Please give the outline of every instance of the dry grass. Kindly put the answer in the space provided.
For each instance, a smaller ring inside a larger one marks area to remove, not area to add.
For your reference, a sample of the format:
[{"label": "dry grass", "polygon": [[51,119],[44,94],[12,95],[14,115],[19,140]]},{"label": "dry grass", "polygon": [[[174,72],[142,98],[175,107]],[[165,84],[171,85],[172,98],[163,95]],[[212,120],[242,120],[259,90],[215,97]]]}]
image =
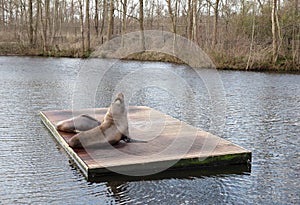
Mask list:
[{"label": "dry grass", "polygon": [[[231,46],[230,48],[226,48],[220,47],[204,49],[214,63],[217,69],[243,70],[258,71],[274,71],[285,72],[289,71],[298,72],[300,71],[300,65],[293,63],[292,59],[284,58],[280,56],[277,64],[275,65],[271,62],[272,51],[271,45],[263,46],[255,44],[249,62],[248,69],[246,69],[249,56],[249,47],[248,43],[244,41],[246,43]],[[16,55],[39,56],[69,57],[82,58],[88,57],[92,51],[97,47],[95,46],[101,44],[101,39],[97,38],[91,38],[91,51],[83,53],[81,47],[81,42],[79,38],[70,37],[64,42],[48,48],[47,52],[42,51],[40,46],[33,48],[21,42],[5,41],[0,42],[0,55]],[[125,56],[121,56],[122,59],[130,60],[149,61],[172,62],[170,63],[184,64],[184,62],[178,58],[161,52],[148,51],[146,52],[138,52],[134,53],[128,52],[132,54]],[[113,58],[105,53],[98,55],[98,57],[107,58]],[[4,39],[3,33],[0,34]]]}]

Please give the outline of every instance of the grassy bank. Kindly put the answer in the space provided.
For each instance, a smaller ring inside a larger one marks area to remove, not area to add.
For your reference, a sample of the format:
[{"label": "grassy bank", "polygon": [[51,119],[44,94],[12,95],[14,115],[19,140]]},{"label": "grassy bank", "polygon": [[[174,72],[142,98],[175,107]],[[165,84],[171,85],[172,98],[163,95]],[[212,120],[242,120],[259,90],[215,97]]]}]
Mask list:
[{"label": "grassy bank", "polygon": [[[211,59],[214,63],[217,69],[226,70],[263,71],[284,72],[300,72],[300,65],[296,65],[292,63],[292,59],[287,59],[279,56],[278,62],[274,65],[271,59],[271,54],[270,49],[263,48],[265,49],[258,50],[253,53],[249,60],[249,54],[244,52],[239,52],[227,51],[220,49],[214,49],[206,50],[206,52]],[[83,54],[80,48],[73,47],[60,49],[61,48],[52,48],[45,52],[39,49],[26,46],[11,42],[9,43],[0,43],[0,55],[5,56],[33,56],[56,57],[84,58],[89,57],[90,53],[87,52]],[[179,64],[186,64],[182,60],[174,56],[171,56],[163,53],[151,52],[141,52],[139,53],[131,54],[121,59],[129,60],[148,61],[152,61],[167,62]],[[104,55],[100,57],[111,58],[108,56]]]},{"label": "grassy bank", "polygon": [[0,55],[5,56],[34,56],[55,57],[65,57],[76,58],[80,58],[84,57],[81,52],[82,51],[78,48],[70,48],[66,49],[52,48],[48,49],[46,52],[38,48],[31,47],[12,42],[1,42],[0,45]]},{"label": "grassy bank", "polygon": [[[265,59],[253,59],[248,62],[248,56],[231,56],[227,53],[221,53],[211,52],[209,55],[218,70],[228,70],[251,71],[261,71],[284,72],[300,72],[300,65],[293,65],[292,62],[287,59],[281,59],[274,65],[270,57]],[[183,61],[173,56],[161,53],[147,52],[142,53],[138,53],[133,55],[130,55],[124,59],[129,60],[152,61],[169,62],[179,64],[186,64]]]}]

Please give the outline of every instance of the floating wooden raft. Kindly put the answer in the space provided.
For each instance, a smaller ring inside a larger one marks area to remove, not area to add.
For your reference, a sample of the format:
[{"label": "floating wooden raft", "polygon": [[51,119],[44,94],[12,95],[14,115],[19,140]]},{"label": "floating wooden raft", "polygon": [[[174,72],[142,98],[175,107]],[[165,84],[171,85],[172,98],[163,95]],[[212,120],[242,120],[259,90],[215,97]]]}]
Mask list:
[{"label": "floating wooden raft", "polygon": [[[141,140],[146,140],[148,143],[120,143],[114,146],[107,145],[96,148],[78,149],[74,149],[70,148],[66,141],[74,135],[69,133],[59,132],[55,129],[55,124],[59,121],[72,117],[74,113],[70,110],[44,111],[40,113],[42,121],[51,132],[55,138],[77,165],[89,181],[118,171],[118,173],[132,175],[132,173],[142,173],[149,174],[149,169],[152,172],[164,170],[166,168],[173,170],[180,168],[195,167],[203,167],[222,166],[237,164],[248,164],[251,160],[251,152],[230,142],[191,126],[172,117],[148,107],[142,106],[133,106],[129,108],[128,115],[130,137]],[[93,113],[97,119],[102,120],[108,108],[98,108],[89,110],[82,111],[79,113]]]}]

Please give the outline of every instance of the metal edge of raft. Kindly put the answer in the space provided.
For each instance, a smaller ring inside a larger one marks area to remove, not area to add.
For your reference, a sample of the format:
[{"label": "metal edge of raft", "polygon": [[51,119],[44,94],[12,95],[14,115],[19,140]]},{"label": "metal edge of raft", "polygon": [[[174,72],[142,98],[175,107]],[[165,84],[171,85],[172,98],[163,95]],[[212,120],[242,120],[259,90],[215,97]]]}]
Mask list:
[{"label": "metal edge of raft", "polygon": [[60,135],[56,129],[53,125],[44,114],[42,111],[40,113],[41,119],[44,124],[52,134],[56,140],[63,148],[67,153],[69,157],[73,160],[82,172],[87,179],[88,179],[89,168],[88,167],[82,159],[75,153],[73,149],[69,147],[69,146],[65,141]]}]

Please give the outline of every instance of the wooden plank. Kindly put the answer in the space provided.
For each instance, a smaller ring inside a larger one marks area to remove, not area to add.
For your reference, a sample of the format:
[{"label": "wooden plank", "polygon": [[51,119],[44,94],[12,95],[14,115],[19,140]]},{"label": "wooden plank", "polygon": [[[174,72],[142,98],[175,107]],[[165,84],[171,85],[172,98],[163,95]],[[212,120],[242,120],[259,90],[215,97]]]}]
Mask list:
[{"label": "wooden plank", "polygon": [[[149,141],[146,143],[120,143],[115,146],[105,146],[97,148],[75,149],[70,148],[66,142],[74,134],[59,132],[55,129],[55,124],[59,121],[72,117],[72,111],[68,110],[48,111],[41,112],[41,119],[54,136],[55,138],[82,171],[88,179],[109,174],[113,171],[124,173],[139,172],[162,169],[169,164],[174,165],[169,169],[176,169],[184,167],[204,167],[220,165],[243,164],[248,164],[251,160],[251,152],[230,142],[213,135],[202,130],[198,129],[165,114],[145,106],[131,106],[128,113],[130,137],[137,139]],[[76,114],[81,113],[86,113],[93,114],[94,117],[101,121],[107,111],[106,107],[88,110],[76,111]]]}]

